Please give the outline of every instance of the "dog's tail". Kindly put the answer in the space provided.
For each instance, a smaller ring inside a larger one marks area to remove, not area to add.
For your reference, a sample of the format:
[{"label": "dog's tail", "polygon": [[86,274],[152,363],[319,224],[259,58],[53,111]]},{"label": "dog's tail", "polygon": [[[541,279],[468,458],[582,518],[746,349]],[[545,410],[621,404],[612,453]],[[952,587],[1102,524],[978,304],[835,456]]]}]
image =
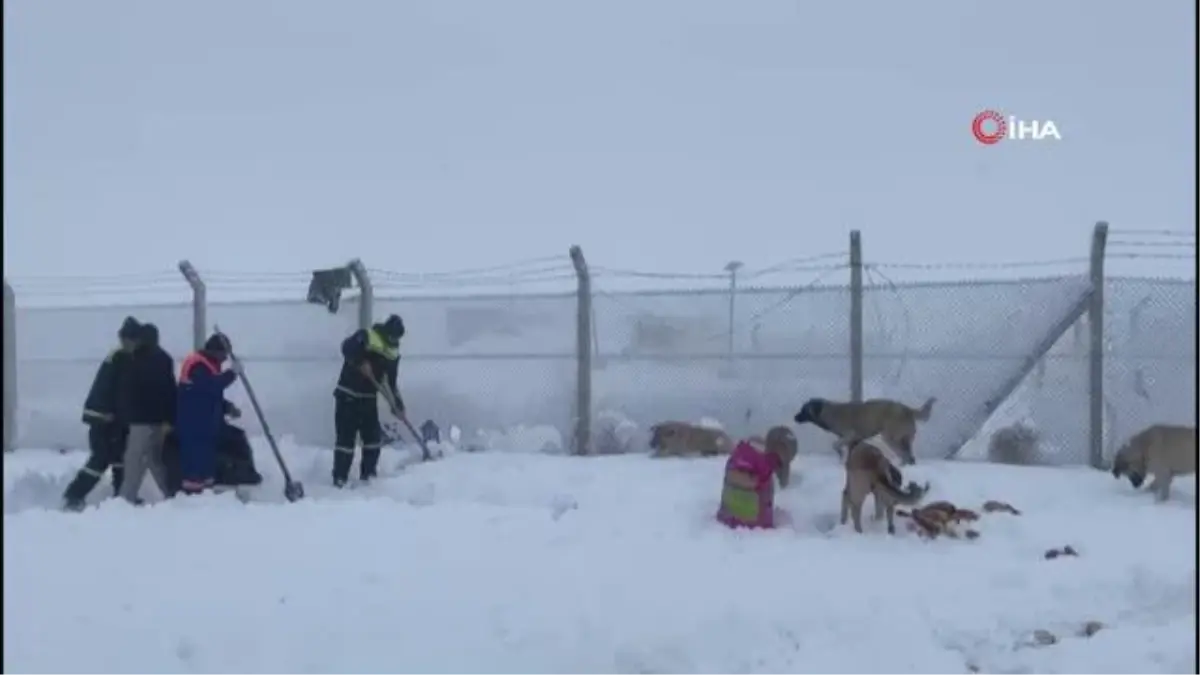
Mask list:
[{"label": "dog's tail", "polygon": [[897,503],[908,505],[914,505],[923,499],[930,487],[929,482],[923,486],[911,481],[906,487],[902,487],[898,480],[892,480],[898,478],[899,472],[888,463],[878,474],[879,484],[891,497]]},{"label": "dog's tail", "polygon": [[915,419],[922,421],[928,420],[930,418],[933,406],[937,400],[935,397],[929,397],[926,401],[920,408],[914,411],[914,415]]}]

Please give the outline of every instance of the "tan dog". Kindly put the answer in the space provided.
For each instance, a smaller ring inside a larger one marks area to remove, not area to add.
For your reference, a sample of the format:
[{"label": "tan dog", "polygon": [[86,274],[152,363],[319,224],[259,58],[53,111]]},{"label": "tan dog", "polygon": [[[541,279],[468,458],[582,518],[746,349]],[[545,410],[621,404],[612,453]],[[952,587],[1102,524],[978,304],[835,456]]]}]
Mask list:
[{"label": "tan dog", "polygon": [[781,464],[775,475],[781,488],[787,488],[790,478],[791,466],[796,457],[798,450],[797,441],[794,434],[789,428],[782,426],[775,426],[768,430],[764,445],[767,452],[773,453],[781,458]]},{"label": "tan dog", "polygon": [[807,401],[793,418],[797,424],[812,423],[818,427],[837,436],[834,448],[841,458],[844,448],[879,435],[900,457],[902,462],[907,465],[916,464],[912,446],[915,438],[917,421],[928,421],[936,398],[930,398],[917,410],[902,403],[887,399],[874,399],[861,402],[834,402],[823,399],[815,398]]},{"label": "tan dog", "polygon": [[868,495],[874,495],[876,519],[885,514],[888,534],[895,534],[894,516],[896,504],[912,505],[920,501],[928,491],[929,485],[921,486],[910,482],[906,488],[902,487],[900,472],[889,462],[880,449],[866,442],[858,442],[850,447],[846,460],[846,482],[842,495],[840,522],[844,525],[848,517],[852,517],[855,531],[862,533],[861,513],[863,504]]},{"label": "tan dog", "polygon": [[1113,464],[1112,473],[1115,478],[1127,476],[1134,488],[1139,489],[1148,475],[1155,476],[1149,487],[1154,492],[1157,501],[1167,501],[1173,477],[1194,474],[1196,470],[1197,452],[1197,432],[1195,427],[1175,425],[1155,424],[1134,435],[1117,453]]},{"label": "tan dog", "polygon": [[732,446],[732,440],[724,431],[676,421],[668,421],[654,425],[651,429],[652,434],[650,444],[655,457],[701,455],[699,456],[712,456],[730,453]]}]

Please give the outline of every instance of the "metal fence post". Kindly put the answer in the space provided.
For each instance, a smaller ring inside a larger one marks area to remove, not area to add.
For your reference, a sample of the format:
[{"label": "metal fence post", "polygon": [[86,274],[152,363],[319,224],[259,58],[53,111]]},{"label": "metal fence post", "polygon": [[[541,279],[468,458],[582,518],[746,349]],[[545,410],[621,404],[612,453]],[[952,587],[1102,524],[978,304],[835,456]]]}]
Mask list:
[{"label": "metal fence post", "polygon": [[591,436],[592,350],[592,300],[590,272],[580,246],[572,246],[568,251],[578,279],[577,294],[577,312],[576,343],[577,373],[573,449],[575,455],[590,455]]},{"label": "metal fence post", "polygon": [[15,293],[6,279],[4,285],[3,327],[4,411],[4,452],[13,451],[16,432],[17,389],[16,336],[16,318]]},{"label": "metal fence post", "polygon": [[738,270],[744,265],[739,261],[731,261],[723,268],[729,275],[729,292],[727,338],[727,365],[731,373],[734,366],[736,309],[737,281]]},{"label": "metal fence post", "polygon": [[359,258],[351,261],[348,266],[360,289],[359,306],[359,327],[365,330],[371,327],[373,320],[373,305],[374,301],[373,286],[367,270]]},{"label": "metal fence post", "polygon": [[1090,269],[1091,293],[1088,310],[1089,340],[1088,351],[1089,371],[1089,457],[1092,467],[1099,469],[1104,467],[1104,362],[1105,358],[1104,303],[1105,278],[1104,265],[1108,223],[1101,221],[1095,225],[1092,241]]},{"label": "metal fence post", "polygon": [[208,331],[206,286],[194,266],[188,260],[183,260],[177,265],[183,276],[192,289],[193,295],[193,348],[199,350],[203,348],[206,340]]},{"label": "metal fence post", "polygon": [[850,345],[850,392],[852,401],[859,402],[863,400],[863,287],[861,235],[859,230],[851,230],[850,235],[850,271],[851,275],[850,288],[850,323],[849,327]]}]

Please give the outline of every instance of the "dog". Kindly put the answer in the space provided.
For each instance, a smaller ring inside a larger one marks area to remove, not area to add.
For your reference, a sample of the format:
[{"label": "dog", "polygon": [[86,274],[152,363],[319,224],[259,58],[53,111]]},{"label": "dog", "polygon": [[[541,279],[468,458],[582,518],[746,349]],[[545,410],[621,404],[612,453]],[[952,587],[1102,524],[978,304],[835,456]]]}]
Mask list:
[{"label": "dog", "polygon": [[1118,479],[1125,475],[1136,490],[1140,489],[1147,475],[1155,476],[1150,485],[1157,501],[1162,502],[1168,500],[1171,482],[1175,477],[1194,474],[1196,470],[1197,452],[1197,432],[1195,427],[1177,425],[1157,424],[1146,428],[1133,436],[1119,449],[1113,462],[1112,475]]},{"label": "dog", "polygon": [[918,503],[930,489],[928,483],[923,486],[910,482],[907,487],[902,487],[899,471],[889,462],[881,450],[867,442],[860,441],[850,446],[846,460],[846,482],[842,494],[840,523],[845,526],[848,517],[852,517],[855,532],[863,533],[861,518],[862,506],[867,496],[872,495],[875,502],[876,519],[885,514],[888,534],[895,534],[895,508],[897,504],[910,505]]},{"label": "dog", "polygon": [[724,431],[678,421],[668,421],[654,425],[651,429],[650,447],[654,451],[653,456],[658,457],[698,455],[703,456],[713,456],[731,453],[733,441]]},{"label": "dog", "polygon": [[773,426],[768,432],[764,442],[765,451],[776,454],[782,460],[776,472],[776,477],[781,488],[786,488],[790,480],[791,466],[796,457],[798,450],[797,441],[793,432],[785,426]]},{"label": "dog", "polygon": [[809,399],[794,417],[796,424],[810,423],[838,437],[833,449],[842,457],[844,448],[878,435],[898,453],[903,464],[911,465],[916,463],[912,447],[916,433],[916,422],[929,420],[936,398],[930,397],[920,408],[915,409],[899,402],[887,399],[874,399],[861,402],[835,402],[818,398]]}]

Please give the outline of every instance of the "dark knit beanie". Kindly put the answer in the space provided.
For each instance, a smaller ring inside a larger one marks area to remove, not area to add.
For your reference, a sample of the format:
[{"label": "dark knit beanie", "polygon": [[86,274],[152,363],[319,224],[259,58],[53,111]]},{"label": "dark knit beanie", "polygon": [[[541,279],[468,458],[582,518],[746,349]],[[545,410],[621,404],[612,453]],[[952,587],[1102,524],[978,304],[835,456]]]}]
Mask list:
[{"label": "dark knit beanie", "polygon": [[133,316],[127,316],[124,320],[119,329],[118,334],[119,339],[134,340],[139,338],[141,331],[141,325]]},{"label": "dark knit beanie", "polygon": [[214,333],[205,342],[204,347],[204,351],[224,353],[228,354],[231,350],[231,344],[226,336],[221,333]]}]

